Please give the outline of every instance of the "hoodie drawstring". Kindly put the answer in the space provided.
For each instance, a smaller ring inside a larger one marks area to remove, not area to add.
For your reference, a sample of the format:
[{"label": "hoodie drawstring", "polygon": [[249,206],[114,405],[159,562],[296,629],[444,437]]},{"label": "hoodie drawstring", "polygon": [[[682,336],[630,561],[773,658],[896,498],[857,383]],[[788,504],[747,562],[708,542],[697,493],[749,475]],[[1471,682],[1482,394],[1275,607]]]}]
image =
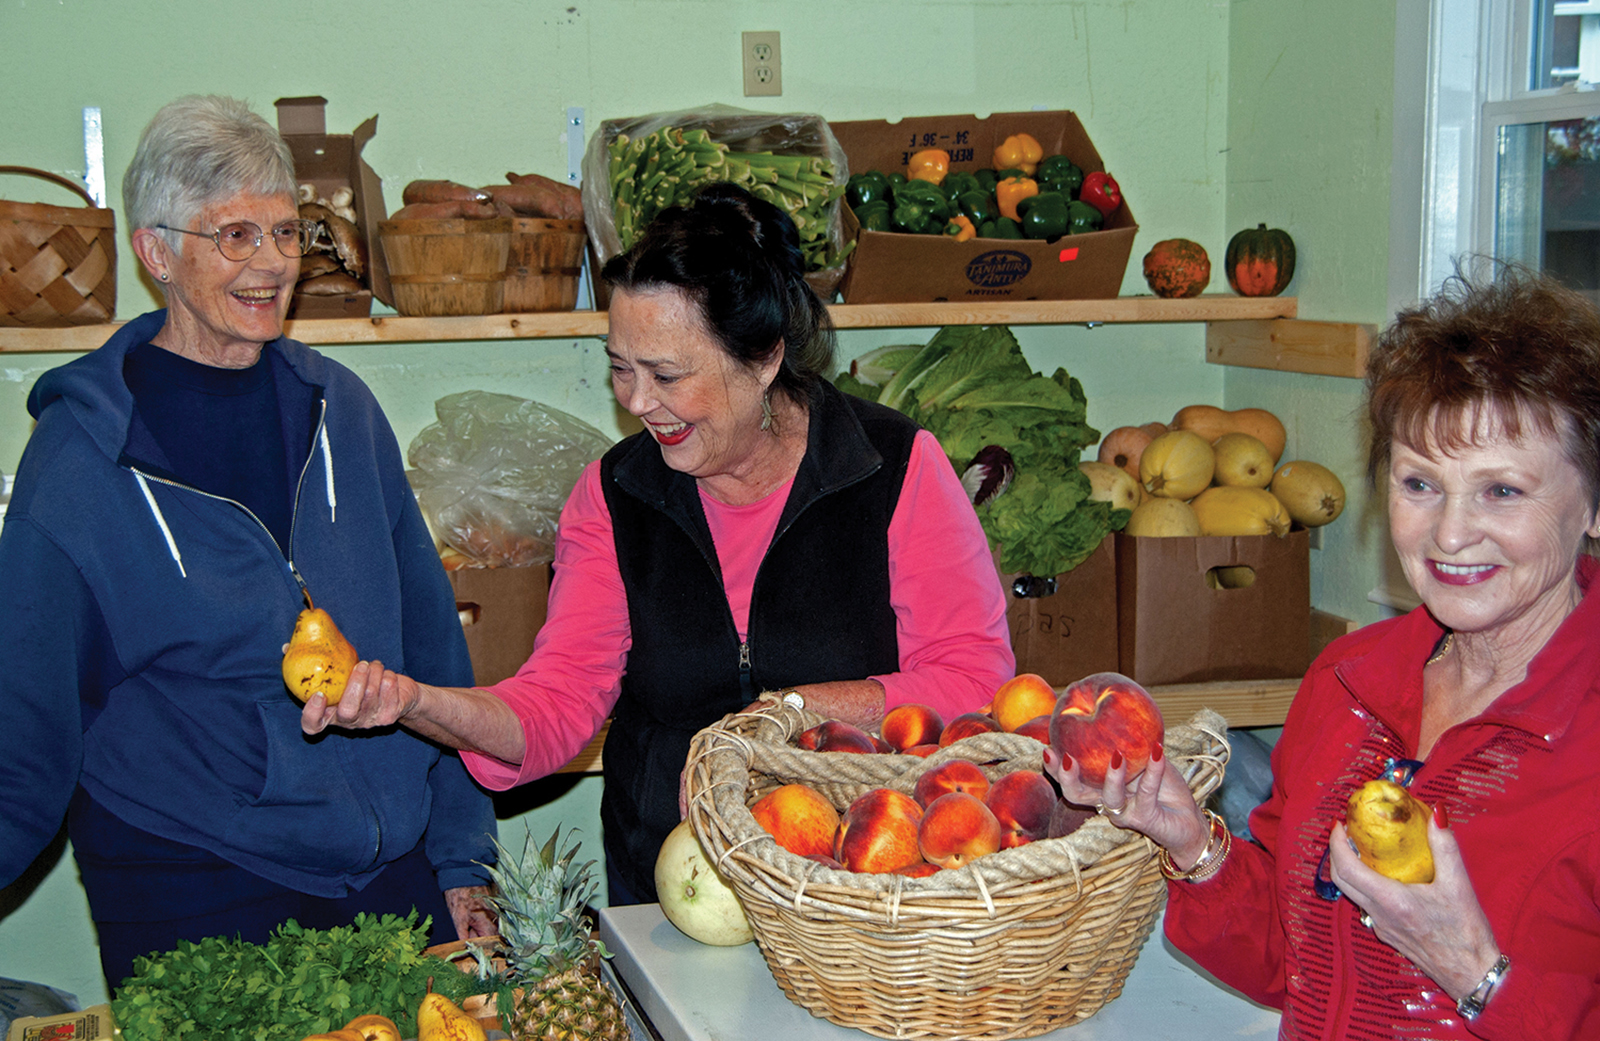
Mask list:
[{"label": "hoodie drawstring", "polygon": [[336,498],[333,465],[330,442],[325,422],[320,429],[320,440],[324,455],[326,495],[330,511],[330,524],[336,520]]},{"label": "hoodie drawstring", "polygon": [[187,578],[181,555],[171,531],[144,476],[136,471],[132,471],[140,487],[152,514],[164,537],[171,556],[178,566],[182,577]]}]

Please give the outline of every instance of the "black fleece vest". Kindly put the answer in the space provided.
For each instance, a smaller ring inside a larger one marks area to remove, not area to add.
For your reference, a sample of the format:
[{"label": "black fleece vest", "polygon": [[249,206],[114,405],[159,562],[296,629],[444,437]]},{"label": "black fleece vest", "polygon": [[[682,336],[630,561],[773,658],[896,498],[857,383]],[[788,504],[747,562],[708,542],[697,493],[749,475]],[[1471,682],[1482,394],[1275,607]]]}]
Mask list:
[{"label": "black fleece vest", "polygon": [[747,640],[741,648],[695,480],[668,468],[648,433],[629,437],[605,454],[601,475],[629,607],[632,643],[604,758],[605,782],[601,811],[608,862],[639,899],[654,901],[653,867],[661,844],[678,821],[678,784],[693,734],[750,703],[761,692],[806,683],[858,679],[899,670],[895,615],[890,602],[887,532],[902,486],[917,427],[900,413],[844,395],[824,382],[812,395],[808,445],[778,525],[754,582]]}]

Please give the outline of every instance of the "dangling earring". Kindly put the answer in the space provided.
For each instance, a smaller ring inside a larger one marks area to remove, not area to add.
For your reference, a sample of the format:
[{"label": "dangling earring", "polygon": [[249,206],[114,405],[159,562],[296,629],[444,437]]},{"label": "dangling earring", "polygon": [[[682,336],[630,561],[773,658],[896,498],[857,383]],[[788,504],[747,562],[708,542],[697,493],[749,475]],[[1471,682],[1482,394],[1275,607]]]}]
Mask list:
[{"label": "dangling earring", "polygon": [[764,431],[769,430],[772,424],[774,414],[770,402],[770,389],[764,393],[761,403],[762,413],[762,419],[760,425],[760,429]]}]

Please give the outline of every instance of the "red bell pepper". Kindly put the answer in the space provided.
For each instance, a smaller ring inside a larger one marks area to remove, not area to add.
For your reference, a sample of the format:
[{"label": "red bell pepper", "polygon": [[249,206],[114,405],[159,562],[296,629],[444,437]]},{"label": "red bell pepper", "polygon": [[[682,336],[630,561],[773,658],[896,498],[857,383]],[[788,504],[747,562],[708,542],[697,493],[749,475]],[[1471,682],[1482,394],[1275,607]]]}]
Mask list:
[{"label": "red bell pepper", "polygon": [[1094,207],[1108,217],[1123,203],[1119,184],[1108,174],[1101,171],[1085,174],[1078,198]]}]

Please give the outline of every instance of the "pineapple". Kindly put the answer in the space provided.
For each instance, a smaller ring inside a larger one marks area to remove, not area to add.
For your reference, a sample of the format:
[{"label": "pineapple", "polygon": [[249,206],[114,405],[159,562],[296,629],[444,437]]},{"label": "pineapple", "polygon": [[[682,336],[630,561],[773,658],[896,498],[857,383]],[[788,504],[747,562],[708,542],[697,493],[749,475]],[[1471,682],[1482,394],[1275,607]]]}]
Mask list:
[{"label": "pineapple", "polygon": [[[542,848],[534,849],[530,833],[525,839],[521,857],[515,857],[495,839],[499,863],[489,868],[497,892],[490,898],[498,914],[501,945],[496,952],[506,961],[505,982],[521,991],[512,1001],[501,1000],[501,1018],[514,1041],[613,1039],[627,1041],[631,1034],[616,996],[598,974],[599,957],[610,956],[593,936],[585,907],[599,889],[592,871],[593,861],[573,865],[578,848],[576,842],[559,851],[559,827]],[[474,948],[482,976],[492,973],[490,956]]]}]

